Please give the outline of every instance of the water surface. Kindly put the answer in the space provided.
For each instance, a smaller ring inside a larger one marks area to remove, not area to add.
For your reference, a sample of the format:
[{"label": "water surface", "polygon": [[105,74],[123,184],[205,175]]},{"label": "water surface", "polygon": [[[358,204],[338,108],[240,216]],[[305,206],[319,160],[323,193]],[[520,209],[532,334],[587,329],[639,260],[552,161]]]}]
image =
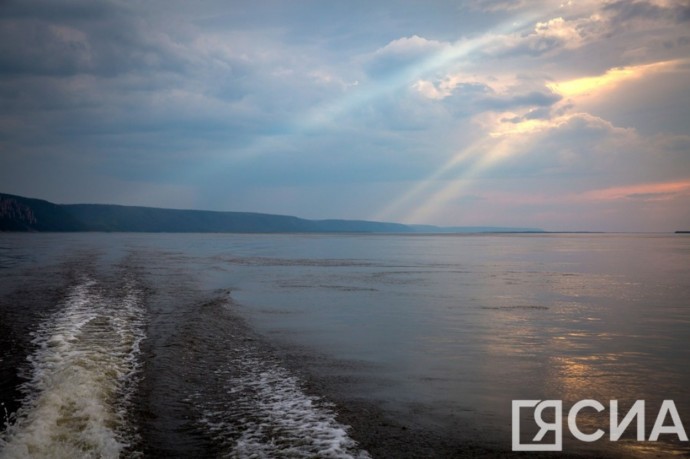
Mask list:
[{"label": "water surface", "polygon": [[[581,399],[620,400],[624,407],[641,398],[648,402],[647,432],[663,399],[673,399],[683,420],[690,419],[690,238],[680,235],[227,235],[205,234],[6,234],[0,236],[0,299],[2,398],[8,414],[2,456],[19,457],[53,437],[66,447],[88,433],[99,440],[77,442],[86,450],[104,455],[182,456],[201,452],[210,456],[280,455],[349,457],[419,455],[487,455],[510,450],[511,401],[515,399],[562,399],[566,407]],[[630,455],[685,453],[689,450],[672,435],[663,435],[659,443],[597,441],[589,445],[574,441],[566,432],[565,450],[581,454]],[[88,382],[107,369],[98,393],[86,393],[83,408],[69,401],[68,386],[50,373],[64,375],[63,367]],[[67,429],[57,434],[36,422],[48,398],[72,411],[60,421]],[[582,417],[583,430],[607,426],[607,414]]]}]

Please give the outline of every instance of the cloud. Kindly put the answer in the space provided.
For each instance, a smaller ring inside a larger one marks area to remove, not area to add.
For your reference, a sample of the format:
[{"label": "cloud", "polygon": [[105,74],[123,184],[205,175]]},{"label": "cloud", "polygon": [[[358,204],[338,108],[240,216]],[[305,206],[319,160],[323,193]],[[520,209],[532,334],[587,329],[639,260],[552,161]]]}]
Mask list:
[{"label": "cloud", "polygon": [[450,73],[441,78],[437,78],[433,80],[423,79],[417,80],[411,87],[427,98],[437,100],[442,100],[456,93],[480,95],[494,94],[496,90],[484,80],[481,80],[475,76],[466,75],[461,73]]},{"label": "cloud", "polygon": [[486,106],[496,110],[504,110],[515,107],[548,107],[553,105],[561,100],[561,96],[552,92],[547,92],[533,91],[528,93],[486,98],[483,102]]},{"label": "cloud", "polygon": [[[670,133],[683,133],[687,130],[684,122],[690,114],[690,109],[685,108],[690,102],[689,94],[682,90],[690,72],[687,61],[683,59],[674,59],[606,69],[602,72],[573,78],[546,82],[546,86],[563,97],[562,101],[554,106],[555,110],[565,113],[569,110],[585,111],[609,120],[617,125],[633,127],[646,134],[662,131]],[[674,112],[674,116],[666,116],[670,111]]]},{"label": "cloud", "polygon": [[543,51],[559,45],[567,49],[581,46],[583,38],[576,25],[571,22],[566,22],[562,17],[558,17],[545,22],[538,22],[535,26],[533,36],[536,38],[530,46],[537,51]]},{"label": "cloud", "polygon": [[[456,203],[457,197],[470,194],[485,197],[487,206],[506,206],[509,201],[516,207],[582,206],[597,202],[636,201],[643,203],[666,201],[678,204],[687,191],[690,158],[687,154],[687,138],[676,136],[662,136],[652,139],[646,139],[633,129],[617,127],[602,118],[583,112],[532,120],[506,120],[506,114],[486,114],[480,127],[484,130],[493,129],[493,137],[489,140],[485,139],[461,151],[434,175],[434,182],[418,188],[414,194],[405,197],[410,210],[399,218],[409,221],[423,221],[434,218]],[[505,190],[507,184],[512,185],[520,182],[518,189]],[[441,178],[447,182],[444,186],[437,183]],[[650,213],[640,211],[640,219]],[[389,210],[400,211],[402,204]],[[601,188],[602,181],[609,185]]]},{"label": "cloud", "polygon": [[[42,24],[35,21],[12,21],[2,20],[0,24],[0,72],[6,74],[50,74],[61,75],[72,74],[94,68],[94,57],[92,48],[85,33],[74,28],[49,24]],[[17,46],[21,42],[25,46]]]},{"label": "cloud", "polygon": [[[562,96],[551,91],[541,81],[541,86],[528,79],[512,78],[502,81],[498,78],[492,77],[477,78],[461,74],[451,74],[435,81],[420,79],[411,87],[422,96],[428,99],[442,102],[454,116],[476,116],[486,111],[500,112],[525,108],[529,110],[524,116],[534,118],[544,116],[548,109],[561,101]],[[545,109],[546,112],[537,112],[536,109]]]},{"label": "cloud", "polygon": [[506,139],[508,147],[513,153],[499,168],[495,173],[581,177],[610,172],[612,179],[624,171],[615,171],[615,165],[625,160],[626,155],[631,162],[637,159],[638,150],[632,148],[639,140],[639,136],[634,130],[617,127],[607,121],[587,113],[580,112],[544,119],[529,119],[517,122],[501,122],[498,116],[494,118],[494,129],[491,134],[495,139]]},{"label": "cloud", "polygon": [[578,196],[580,198],[585,200],[600,201],[612,201],[624,199],[629,199],[647,201],[669,200],[681,197],[690,197],[690,180],[687,181],[637,184],[627,186],[606,188],[588,191]]},{"label": "cloud", "polygon": [[111,77],[132,72],[140,74],[151,70],[182,72],[192,60],[184,47],[177,44],[176,37],[177,31],[172,28],[161,28],[153,26],[151,17],[139,16],[129,7],[112,2],[99,2],[89,5],[80,1],[70,1],[59,7],[52,2],[7,2],[0,23],[0,52],[3,73],[65,76],[81,74],[87,74]]},{"label": "cloud", "polygon": [[403,71],[412,66],[432,57],[434,54],[448,48],[451,45],[439,41],[426,39],[417,35],[413,35],[409,37],[403,37],[392,41],[383,47],[378,49],[365,59],[365,68],[370,75],[377,77],[382,77]]},{"label": "cloud", "polygon": [[502,58],[524,54],[536,57],[544,55],[552,56],[565,51],[571,51],[582,47],[600,38],[607,30],[604,18],[598,14],[592,14],[588,16],[565,19],[560,16],[554,17],[545,21],[537,21],[530,32],[519,32],[496,37],[494,45],[488,48],[485,52],[488,57]]},{"label": "cloud", "polygon": [[690,21],[690,5],[686,2],[682,0],[668,0],[646,1],[632,0],[634,1],[621,1],[619,0],[605,4],[603,10],[611,15],[611,22],[616,25],[621,25],[628,24],[632,22],[646,22],[664,20],[668,20],[680,22]]},{"label": "cloud", "polygon": [[[622,1],[596,2],[588,1],[551,3],[551,9],[544,9],[553,15],[550,19],[536,21],[532,30],[516,32],[496,36],[494,44],[483,51],[487,57],[502,58],[517,56],[524,54],[535,57],[544,56],[555,56],[565,52],[573,52],[579,49],[585,49],[606,39],[613,44],[620,40],[622,48],[630,48],[623,43],[638,42],[640,35],[666,28],[662,35],[677,35],[663,42],[649,41],[635,49],[628,49],[627,53],[642,54],[642,58],[660,57],[654,50],[685,42],[681,30],[675,26],[690,20],[690,6],[682,0],[657,1]],[[526,7],[520,2],[507,2],[517,7]],[[595,53],[601,53],[601,47]]]}]

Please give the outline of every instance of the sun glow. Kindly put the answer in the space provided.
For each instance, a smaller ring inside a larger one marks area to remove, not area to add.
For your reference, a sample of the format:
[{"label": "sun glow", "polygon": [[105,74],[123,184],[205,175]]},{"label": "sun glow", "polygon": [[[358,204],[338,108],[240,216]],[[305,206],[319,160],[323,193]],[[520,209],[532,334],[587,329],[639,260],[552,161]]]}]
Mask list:
[{"label": "sun glow", "polygon": [[602,75],[578,78],[559,82],[545,84],[550,90],[563,96],[569,98],[584,96],[592,96],[604,91],[610,90],[618,86],[625,81],[642,78],[652,73],[673,70],[681,62],[678,60],[671,60],[636,66],[620,67],[610,69]]}]

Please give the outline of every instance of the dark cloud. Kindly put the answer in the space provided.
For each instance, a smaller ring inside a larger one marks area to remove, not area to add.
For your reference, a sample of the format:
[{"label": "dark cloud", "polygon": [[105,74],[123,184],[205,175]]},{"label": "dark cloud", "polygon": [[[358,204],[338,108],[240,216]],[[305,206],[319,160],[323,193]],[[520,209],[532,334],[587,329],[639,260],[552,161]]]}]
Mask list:
[{"label": "dark cloud", "polygon": [[79,21],[86,22],[99,21],[112,16],[116,12],[121,11],[122,7],[116,1],[105,0],[96,2],[87,0],[63,0],[59,2],[48,0],[3,0],[0,4],[0,10],[4,19],[15,18],[26,19],[24,18],[40,19],[59,22],[64,21]]},{"label": "dark cloud", "polygon": [[686,36],[681,36],[674,40],[667,40],[663,42],[663,46],[667,49],[673,49],[679,47],[685,47],[689,45],[690,45],[690,37]]},{"label": "dark cloud", "polygon": [[532,109],[525,114],[524,117],[525,120],[549,119],[553,116],[550,106],[540,107],[541,108]]},{"label": "dark cloud", "polygon": [[155,159],[146,163],[165,160],[167,154],[185,149],[199,155],[222,148],[230,149],[249,145],[249,139],[285,129],[290,112],[313,102],[318,91],[304,92],[298,87],[304,84],[302,76],[286,76],[278,86],[270,74],[291,57],[262,58],[257,51],[202,31],[191,32],[173,22],[162,21],[131,4],[83,2],[64,2],[64,11],[53,2],[11,2],[6,4],[0,24],[0,101],[5,117],[11,117],[11,122],[0,123],[0,136],[10,142],[56,149],[71,145],[75,151],[90,151],[91,163],[100,158],[117,158],[124,173],[128,160],[145,154]]},{"label": "dark cloud", "polygon": [[0,20],[0,74],[40,74],[69,75],[91,70],[93,66],[93,59],[91,46],[85,34],[77,29],[62,27],[30,19],[10,21],[6,20]]},{"label": "dark cloud", "polygon": [[435,56],[434,55],[450,45],[449,44],[427,39],[416,35],[400,38],[389,43],[384,47],[379,49],[368,57],[365,62],[364,66],[366,70],[371,76],[379,78],[384,78],[393,76],[408,72],[425,61]]},{"label": "dark cloud", "polygon": [[517,117],[504,121],[517,123],[525,119],[540,118],[548,118],[550,108],[563,99],[561,96],[550,91],[530,91],[521,93],[516,90],[505,93],[498,94],[489,86],[482,83],[462,83],[455,87],[451,96],[444,99],[444,104],[448,105],[456,116],[466,116],[485,111],[506,111],[532,107],[533,109],[524,116]]},{"label": "dark cloud", "polygon": [[552,92],[545,92],[534,91],[524,94],[501,96],[493,96],[479,101],[479,104],[489,109],[496,110],[505,110],[520,107],[549,107],[559,102],[562,98],[561,96]]},{"label": "dark cloud", "polygon": [[[144,35],[136,36],[137,32],[136,27],[128,27],[122,24],[108,23],[109,32],[106,27],[95,30],[68,24],[51,23],[32,19],[10,20],[5,19],[0,22],[0,72],[4,74],[36,74],[62,76],[85,74],[109,76],[131,72],[141,72],[148,69],[163,70],[178,70],[182,68],[181,57],[170,52],[163,43],[155,43]],[[130,30],[129,34],[125,35],[117,29]]]},{"label": "dark cloud", "polygon": [[480,97],[493,94],[494,90],[489,86],[483,83],[475,82],[459,83],[454,90],[454,94],[455,93],[461,96],[468,95],[472,95],[476,97]]},{"label": "dark cloud", "polygon": [[633,1],[622,0],[604,5],[603,11],[611,14],[611,21],[614,25],[619,26],[628,22],[642,20],[640,21],[659,20],[670,20],[678,22],[685,22],[690,21],[690,4],[684,1],[680,1],[667,6],[662,6],[646,1]]}]

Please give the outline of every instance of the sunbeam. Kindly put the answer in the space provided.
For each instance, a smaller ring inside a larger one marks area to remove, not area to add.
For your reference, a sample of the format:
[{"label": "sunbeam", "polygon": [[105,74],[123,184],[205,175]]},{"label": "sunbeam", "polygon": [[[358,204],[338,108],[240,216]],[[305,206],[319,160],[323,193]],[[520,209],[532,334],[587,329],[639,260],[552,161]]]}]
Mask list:
[{"label": "sunbeam", "polygon": [[459,41],[423,60],[418,64],[407,66],[402,70],[388,77],[370,81],[365,84],[360,84],[341,98],[319,105],[310,111],[292,127],[292,131],[308,131],[324,127],[348,112],[386,94],[390,93],[412,84],[421,77],[443,69],[452,64],[458,64],[464,59],[471,58],[472,54],[481,50],[500,40],[504,35],[518,32],[534,24],[537,19],[545,14],[543,10],[538,11],[534,10],[511,19],[497,27],[490,32],[474,38]]},{"label": "sunbeam", "polygon": [[[461,152],[442,167],[444,176],[461,163],[469,163],[467,167],[460,170],[457,176],[449,180],[447,184],[427,198],[424,202],[413,209],[404,217],[402,221],[413,222],[420,222],[435,214],[450,200],[457,196],[462,191],[470,187],[478,175],[515,154],[512,142],[506,137],[496,138],[490,136],[477,142]],[[430,180],[437,181],[440,176]]]}]

